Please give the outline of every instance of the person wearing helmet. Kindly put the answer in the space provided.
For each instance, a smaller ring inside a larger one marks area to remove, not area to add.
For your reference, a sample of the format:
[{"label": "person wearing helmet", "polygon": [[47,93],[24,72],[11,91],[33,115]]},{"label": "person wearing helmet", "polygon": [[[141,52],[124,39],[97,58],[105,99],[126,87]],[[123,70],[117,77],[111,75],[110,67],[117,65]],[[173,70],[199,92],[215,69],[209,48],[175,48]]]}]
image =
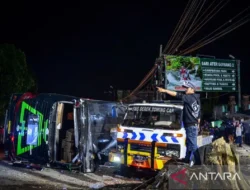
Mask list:
[{"label": "person wearing helmet", "polygon": [[190,166],[194,165],[195,162],[199,162],[197,142],[197,138],[200,126],[199,127],[200,121],[200,106],[201,108],[200,99],[200,95],[195,93],[195,86],[189,81],[184,81],[183,86],[186,89],[184,93],[177,92],[158,87],[158,92],[162,93],[166,93],[172,96],[182,100],[184,102],[183,115],[183,122],[186,132],[186,143],[187,149],[185,161],[190,163]]}]

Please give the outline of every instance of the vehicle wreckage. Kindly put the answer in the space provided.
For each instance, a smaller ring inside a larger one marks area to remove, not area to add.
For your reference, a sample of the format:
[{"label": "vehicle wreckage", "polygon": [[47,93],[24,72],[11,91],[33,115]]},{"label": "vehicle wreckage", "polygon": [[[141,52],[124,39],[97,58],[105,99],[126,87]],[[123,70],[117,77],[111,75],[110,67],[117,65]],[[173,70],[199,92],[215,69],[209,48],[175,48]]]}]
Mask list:
[{"label": "vehicle wreckage", "polygon": [[125,112],[126,106],[119,104],[121,103],[100,101],[55,94],[42,94],[34,95],[29,92],[24,94],[13,94],[10,99],[9,107],[6,113],[4,129],[5,149],[6,155],[11,160],[26,160],[41,164],[46,164],[52,167],[55,165],[70,165],[71,168],[74,163],[81,172],[93,172],[96,166],[97,160],[108,155],[108,149],[116,144],[116,135],[110,134],[111,129],[116,127],[122,120]]}]

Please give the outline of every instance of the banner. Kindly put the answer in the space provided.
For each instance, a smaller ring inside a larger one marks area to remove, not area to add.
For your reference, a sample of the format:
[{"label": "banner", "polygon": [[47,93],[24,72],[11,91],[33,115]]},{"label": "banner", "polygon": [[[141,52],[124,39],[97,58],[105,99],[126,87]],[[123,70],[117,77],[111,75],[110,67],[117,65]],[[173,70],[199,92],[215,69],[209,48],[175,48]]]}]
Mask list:
[{"label": "banner", "polygon": [[165,66],[166,70],[165,75],[165,87],[170,90],[179,91],[183,91],[186,89],[182,87],[183,82],[186,81],[190,81],[195,87],[197,92],[202,90],[202,74],[201,69],[200,58],[196,57],[192,57],[174,56],[170,55],[164,57],[165,59]]},{"label": "banner", "polygon": [[183,81],[189,81],[196,87],[196,91],[211,92],[235,92],[237,89],[237,77],[236,72],[237,74],[236,61],[234,60],[224,60],[207,58],[191,57],[177,56],[169,55],[165,55],[164,58],[166,71],[165,74],[165,88],[176,91],[183,91],[186,89],[182,87]]}]

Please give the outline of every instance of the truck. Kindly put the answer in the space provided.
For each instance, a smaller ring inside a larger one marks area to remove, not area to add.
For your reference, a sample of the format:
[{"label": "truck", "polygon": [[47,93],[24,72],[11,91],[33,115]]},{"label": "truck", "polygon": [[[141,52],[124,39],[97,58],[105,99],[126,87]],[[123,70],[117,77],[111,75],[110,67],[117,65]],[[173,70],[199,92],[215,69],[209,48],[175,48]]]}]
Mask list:
[{"label": "truck", "polygon": [[[112,149],[109,154],[109,161],[113,163],[118,163],[128,168],[135,168],[157,170],[161,170],[166,162],[173,158],[177,159],[181,159],[185,158],[186,152],[186,132],[182,121],[183,115],[183,102],[179,101],[155,101],[151,103],[136,103],[128,105],[123,122],[117,128],[117,143],[116,148]],[[208,135],[209,136],[198,136],[198,146],[202,146],[211,143],[213,137]]]}]

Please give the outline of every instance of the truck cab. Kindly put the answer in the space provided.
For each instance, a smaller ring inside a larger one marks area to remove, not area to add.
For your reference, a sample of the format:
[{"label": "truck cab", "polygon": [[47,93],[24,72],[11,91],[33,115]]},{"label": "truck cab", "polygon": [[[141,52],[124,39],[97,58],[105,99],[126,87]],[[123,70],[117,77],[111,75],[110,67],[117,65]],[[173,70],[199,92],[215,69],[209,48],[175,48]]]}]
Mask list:
[{"label": "truck cab", "polygon": [[182,102],[167,101],[163,102],[143,103],[129,104],[122,124],[117,127],[117,148],[109,153],[109,158],[110,162],[115,162],[126,166],[140,168],[158,170],[162,169],[165,163],[172,158],[181,159],[185,157],[186,151],[186,147],[185,143],[186,139],[186,135],[184,127],[182,123],[183,106]]}]

